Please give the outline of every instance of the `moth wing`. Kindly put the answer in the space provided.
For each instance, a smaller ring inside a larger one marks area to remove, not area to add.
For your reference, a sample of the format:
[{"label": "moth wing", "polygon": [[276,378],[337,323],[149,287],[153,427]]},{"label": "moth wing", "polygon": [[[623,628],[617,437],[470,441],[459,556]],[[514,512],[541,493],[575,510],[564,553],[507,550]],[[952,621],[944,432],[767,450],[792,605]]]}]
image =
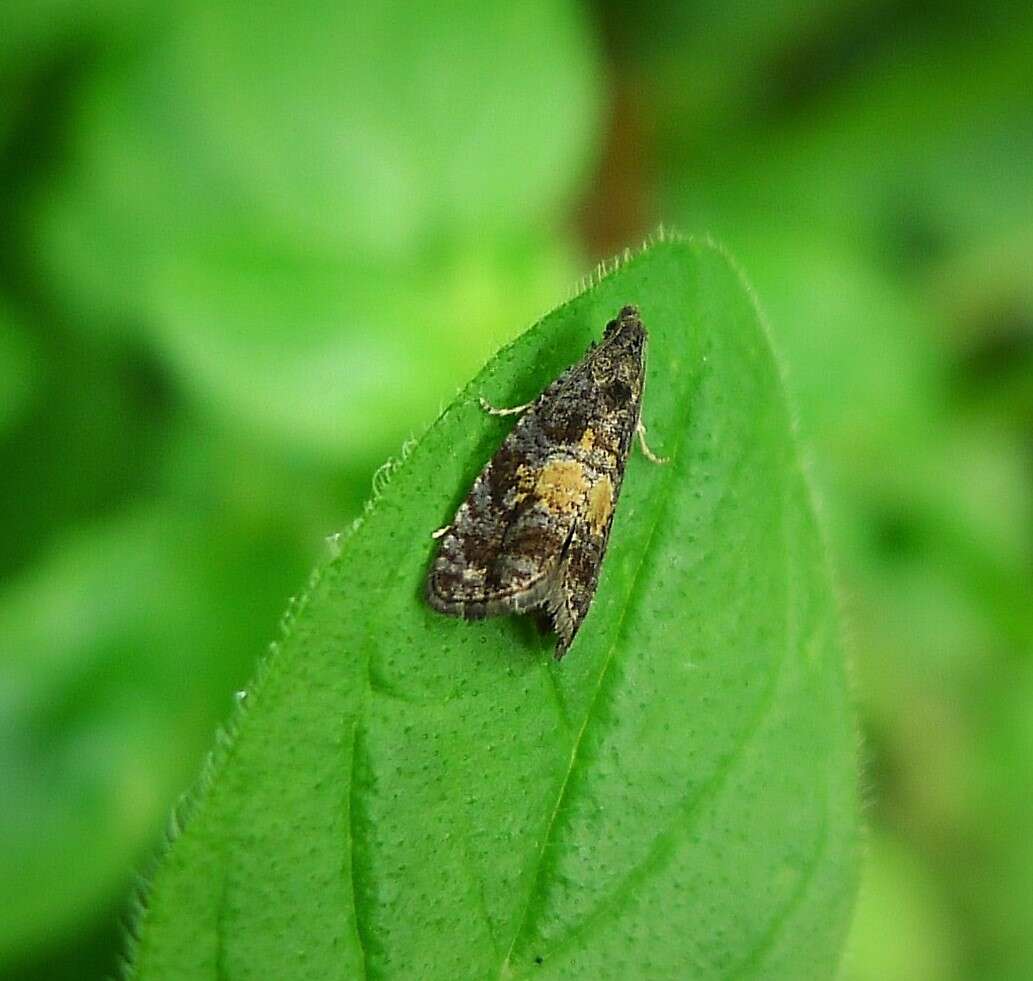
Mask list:
[{"label": "moth wing", "polygon": [[582,515],[571,530],[561,563],[550,583],[550,588],[543,604],[551,616],[557,636],[556,658],[561,659],[572,644],[588,612],[595,594],[601,565],[607,547],[612,516],[601,529]]},{"label": "moth wing", "polygon": [[554,590],[554,580],[576,515],[558,516],[548,511],[534,489],[541,464],[541,434],[536,419],[536,409],[532,409],[518,424],[476,480],[444,536],[427,582],[428,603],[441,612],[472,619],[527,611],[543,605],[547,595]]},{"label": "moth wing", "polygon": [[473,619],[527,611],[543,605],[548,595],[555,591],[555,580],[561,564],[566,530],[555,525],[545,526],[534,507],[516,516],[495,514],[471,527],[458,513],[454,526],[443,536],[439,553],[428,579],[428,600],[438,611]]}]

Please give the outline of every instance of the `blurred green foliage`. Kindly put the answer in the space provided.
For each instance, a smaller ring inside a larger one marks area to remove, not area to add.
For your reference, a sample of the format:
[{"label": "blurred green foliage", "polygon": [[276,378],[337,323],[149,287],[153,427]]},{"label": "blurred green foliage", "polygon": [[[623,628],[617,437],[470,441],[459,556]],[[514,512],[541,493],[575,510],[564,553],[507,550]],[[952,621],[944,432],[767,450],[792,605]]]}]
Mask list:
[{"label": "blurred green foliage", "polygon": [[827,516],[851,631],[867,773],[872,853],[844,971],[849,978],[1025,978],[1033,975],[1033,821],[1033,601],[1033,10],[1022,2],[943,6],[910,0],[623,4],[383,4],[9,0],[0,11],[0,724],[0,968],[15,976],[90,977],[110,972],[120,942],[113,921],[178,795],[328,534],[357,514],[378,464],[424,426],[497,345],[561,299],[591,261],[637,240],[660,220],[726,240],[753,279],[780,346]]}]

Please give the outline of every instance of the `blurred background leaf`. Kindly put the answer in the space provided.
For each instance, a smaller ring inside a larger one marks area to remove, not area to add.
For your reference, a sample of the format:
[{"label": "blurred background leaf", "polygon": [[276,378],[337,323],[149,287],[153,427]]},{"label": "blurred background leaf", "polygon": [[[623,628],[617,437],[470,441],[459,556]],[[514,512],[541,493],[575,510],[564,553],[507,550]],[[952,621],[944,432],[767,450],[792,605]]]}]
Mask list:
[{"label": "blurred background leaf", "polygon": [[[277,544],[241,534],[234,536],[241,552],[211,536],[212,521],[158,507],[70,536],[32,573],[9,587],[0,614],[0,631],[12,652],[3,664],[3,784],[6,789],[0,889],[18,900],[6,906],[0,942],[7,949],[75,922],[84,909],[111,902],[124,885],[126,865],[139,855],[164,817],[170,797],[189,780],[213,723],[225,713],[226,693],[245,683],[253,652],[276,626],[268,614],[290,586],[283,573],[270,576],[283,554]],[[241,615],[228,621],[221,614],[233,608]],[[50,847],[32,847],[41,839]]]},{"label": "blurred background leaf", "polygon": [[[142,328],[186,389],[206,406],[261,435],[325,457],[367,453],[367,466],[407,435],[519,324],[537,314],[573,279],[575,267],[556,215],[587,173],[599,114],[597,58],[579,8],[546,0],[514,6],[463,2],[442,17],[435,4],[184,3],[141,44],[105,55],[77,100],[72,167],[42,205],[41,254],[53,260],[53,280],[68,287],[73,302],[92,299],[95,326],[102,330]],[[383,379],[391,379],[391,398],[384,399]]]},{"label": "blurred background leaf", "polygon": [[117,919],[172,800],[196,772],[203,750],[329,535],[358,514],[377,466],[430,421],[495,347],[559,301],[595,260],[635,242],[661,221],[726,240],[754,282],[780,347],[840,569],[867,760],[871,857],[844,974],[852,979],[902,977],[1019,979],[1033,976],[1033,820],[1033,601],[1033,7],[1017,2],[943,6],[912,0],[802,0],[624,4],[606,0],[454,5],[288,3],[11,0],[0,7],[0,716],[3,765],[0,968],[19,978],[99,977],[111,972],[121,943]]},{"label": "blurred background leaf", "polygon": [[39,381],[40,369],[31,336],[11,313],[0,307],[0,435],[14,427],[20,416],[31,402]]}]

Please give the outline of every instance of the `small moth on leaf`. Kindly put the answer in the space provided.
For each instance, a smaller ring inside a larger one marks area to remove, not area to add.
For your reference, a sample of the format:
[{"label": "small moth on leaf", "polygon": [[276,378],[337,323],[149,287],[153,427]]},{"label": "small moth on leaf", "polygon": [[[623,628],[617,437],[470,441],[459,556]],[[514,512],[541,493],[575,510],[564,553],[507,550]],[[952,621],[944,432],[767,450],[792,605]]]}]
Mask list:
[{"label": "small moth on leaf", "polygon": [[602,342],[591,346],[586,355],[547,387],[534,402],[510,409],[494,409],[481,399],[485,409],[494,414],[521,414],[520,420],[476,480],[450,525],[434,533],[441,545],[426,582],[429,605],[444,614],[470,619],[534,611],[557,633],[556,659],[562,658],[574,640],[593,600],[632,441],[637,434],[647,458],[662,463],[647,447],[640,414],[645,375],[647,335],[635,306],[626,306],[606,326]]}]

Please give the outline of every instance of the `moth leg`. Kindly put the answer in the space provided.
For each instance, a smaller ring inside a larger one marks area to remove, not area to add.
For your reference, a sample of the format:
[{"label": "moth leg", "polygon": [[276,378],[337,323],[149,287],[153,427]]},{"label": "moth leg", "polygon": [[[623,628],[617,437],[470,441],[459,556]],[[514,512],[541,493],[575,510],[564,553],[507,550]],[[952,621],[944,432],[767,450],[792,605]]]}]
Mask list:
[{"label": "moth leg", "polygon": [[452,527],[451,523],[442,527],[432,532],[431,537],[436,540],[442,538]]},{"label": "moth leg", "polygon": [[664,464],[669,462],[669,458],[658,456],[651,450],[646,441],[646,427],[640,418],[636,428],[636,434],[639,440],[641,448],[646,458],[655,464]]},{"label": "moth leg", "polygon": [[498,408],[492,405],[484,397],[479,397],[479,402],[483,410],[491,415],[500,416],[516,415],[524,412],[534,404],[534,401],[508,408]]}]

